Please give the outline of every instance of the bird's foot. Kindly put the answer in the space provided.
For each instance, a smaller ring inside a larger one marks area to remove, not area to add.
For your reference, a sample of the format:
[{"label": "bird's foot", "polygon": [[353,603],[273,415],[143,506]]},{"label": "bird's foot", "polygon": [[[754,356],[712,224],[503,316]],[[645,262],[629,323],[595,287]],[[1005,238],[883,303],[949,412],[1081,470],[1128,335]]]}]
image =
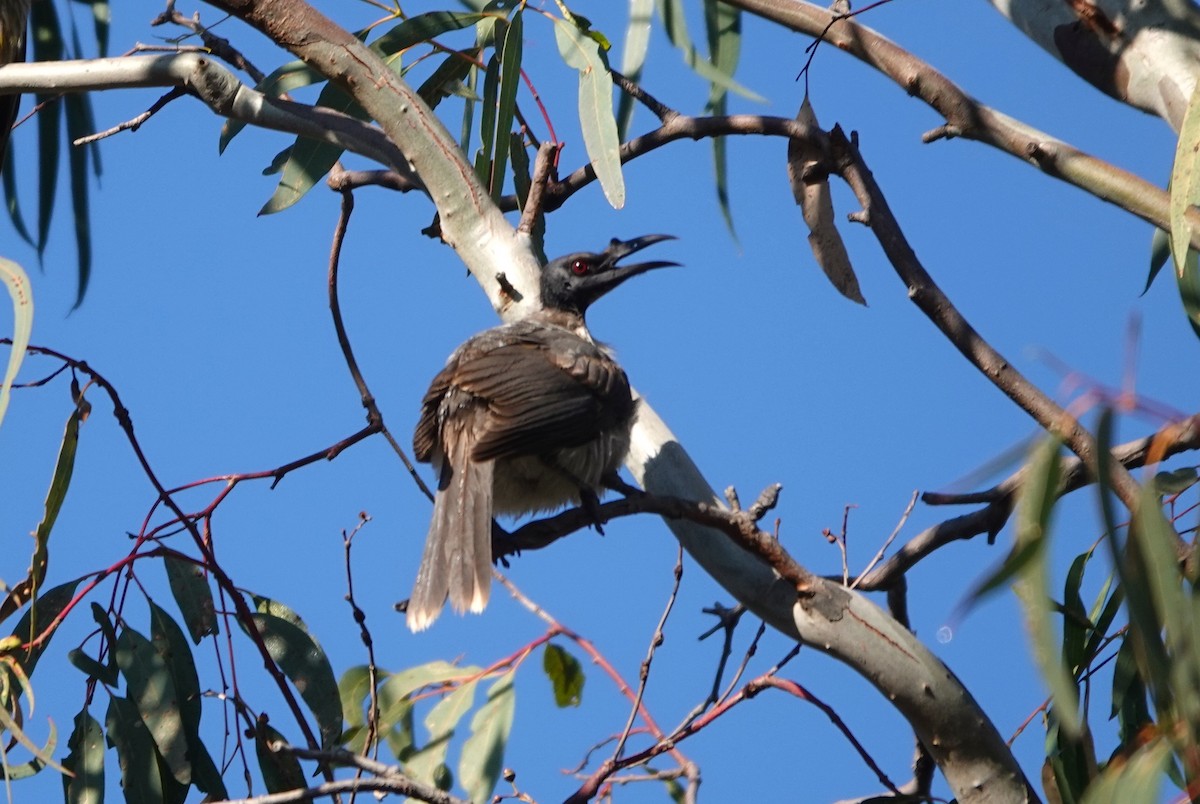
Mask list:
[{"label": "bird's foot", "polygon": [[499,562],[506,569],[510,568],[506,557],[510,554],[519,554],[519,549],[512,548],[512,534],[500,525],[496,520],[492,520],[492,549],[493,563]]},{"label": "bird's foot", "polygon": [[646,493],[637,487],[625,482],[615,470],[601,478],[601,483],[602,487],[615,491],[626,497],[637,497],[642,496]]},{"label": "bird's foot", "polygon": [[600,535],[604,536],[603,524],[603,520],[600,513],[600,506],[599,497],[593,489],[586,487],[580,488],[581,507],[592,521],[592,525]]}]

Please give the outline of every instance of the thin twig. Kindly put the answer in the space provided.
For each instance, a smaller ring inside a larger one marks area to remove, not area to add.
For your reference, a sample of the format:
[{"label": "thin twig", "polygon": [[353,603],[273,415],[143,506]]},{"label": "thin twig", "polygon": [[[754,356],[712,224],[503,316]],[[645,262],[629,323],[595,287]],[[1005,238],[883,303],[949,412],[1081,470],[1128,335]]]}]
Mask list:
[{"label": "thin twig", "polygon": [[637,693],[626,724],[618,741],[612,758],[614,762],[620,759],[641,705],[648,682],[652,662],[657,648],[661,646],[665,638],[664,627],[676,601],[683,573],[683,547],[679,544],[676,564],[673,571],[673,584],[667,603],[650,642],[646,656],[640,667]]}]

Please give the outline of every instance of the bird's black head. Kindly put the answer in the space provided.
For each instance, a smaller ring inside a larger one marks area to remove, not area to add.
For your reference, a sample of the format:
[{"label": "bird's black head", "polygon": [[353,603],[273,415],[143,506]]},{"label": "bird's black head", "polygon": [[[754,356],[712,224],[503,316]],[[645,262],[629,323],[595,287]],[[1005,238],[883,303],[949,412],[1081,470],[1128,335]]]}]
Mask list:
[{"label": "bird's black head", "polygon": [[543,269],[541,277],[541,296],[544,307],[583,314],[592,303],[628,278],[656,268],[679,265],[668,261],[654,261],[622,266],[616,265],[620,259],[658,242],[675,238],[669,235],[649,235],[625,241],[614,238],[602,253],[576,252],[550,261]]}]

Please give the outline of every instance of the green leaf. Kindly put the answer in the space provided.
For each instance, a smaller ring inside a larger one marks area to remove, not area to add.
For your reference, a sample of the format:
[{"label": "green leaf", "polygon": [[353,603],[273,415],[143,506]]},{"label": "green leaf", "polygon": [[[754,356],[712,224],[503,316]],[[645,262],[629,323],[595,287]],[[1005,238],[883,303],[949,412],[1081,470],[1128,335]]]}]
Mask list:
[{"label": "green leaf", "polygon": [[1077,556],[1073,561],[1064,584],[1063,610],[1062,660],[1066,669],[1073,674],[1078,674],[1083,670],[1086,659],[1086,640],[1093,627],[1082,599],[1081,590],[1084,573],[1092,551],[1088,551]]},{"label": "green leaf", "polygon": [[45,499],[43,516],[34,533],[35,545],[27,577],[15,586],[0,606],[0,620],[5,619],[36,595],[46,576],[48,565],[48,542],[72,479],[77,449],[79,430],[84,408],[77,406],[68,419],[50,485]]},{"label": "green leaf", "polygon": [[[303,87],[326,80],[324,76],[301,61],[297,60],[285,64],[273,71],[254,88],[267,97],[277,97]],[[222,126],[218,144],[218,153],[223,154],[233,138],[245,128],[247,123],[235,120],[227,120]]]},{"label": "green leaf", "polygon": [[0,168],[0,182],[3,186],[6,204],[10,219],[17,234],[27,243],[31,246],[35,245],[32,237],[29,232],[20,208],[17,184],[15,179],[17,163],[15,152],[16,145],[10,138]]},{"label": "green leaf", "polygon": [[[62,107],[54,93],[40,93],[36,95],[36,104],[46,104],[37,115],[39,180],[38,219],[36,244],[40,259],[48,243],[48,233],[53,214],[59,172]],[[61,61],[65,55],[61,27],[54,4],[49,2],[37,2],[32,5],[30,15],[34,61]]]},{"label": "green leaf", "polygon": [[450,53],[416,91],[431,109],[436,109],[442,100],[452,94],[463,91],[461,85],[479,57],[481,51],[475,47],[466,51]]},{"label": "green leaf", "polygon": [[371,49],[382,56],[398,53],[420,43],[431,40],[445,33],[470,27],[489,17],[489,15],[472,12],[433,11],[421,14],[409,18],[399,23],[371,44]]},{"label": "green leaf", "polygon": [[366,665],[357,665],[345,671],[338,683],[338,688],[343,714],[348,729],[363,726],[367,723],[364,711],[370,700],[371,680],[370,668]]},{"label": "green leaf", "polygon": [[1132,654],[1136,660],[1138,676],[1144,680],[1160,717],[1170,720],[1174,718],[1174,702],[1170,669],[1172,661],[1162,637],[1163,625],[1156,610],[1153,576],[1139,543],[1146,540],[1133,537],[1138,524],[1136,520],[1131,528],[1129,537],[1122,542],[1116,516],[1113,492],[1110,479],[1112,470],[1113,412],[1109,407],[1102,410],[1097,430],[1097,482],[1107,539],[1126,599],[1129,627],[1127,639],[1132,645]]},{"label": "green leaf", "polygon": [[487,701],[477,710],[470,723],[471,734],[464,743],[460,759],[458,774],[461,784],[473,802],[483,802],[489,800],[503,767],[503,756],[511,729],[515,707],[515,691],[513,687],[514,671],[510,670],[499,678],[489,689]]},{"label": "green leaf", "polygon": [[561,709],[569,706],[578,707],[581,703],[585,678],[580,661],[560,646],[552,643],[547,643],[544,650],[543,661],[543,668],[552,685],[556,705]]},{"label": "green leaf", "polygon": [[226,799],[228,795],[219,770],[201,739],[199,729],[202,713],[202,704],[200,683],[188,639],[183,630],[167,612],[150,600],[151,626],[151,642],[168,669],[174,685],[192,769],[192,783],[215,799]]},{"label": "green leaf", "polygon": [[219,634],[219,629],[212,592],[202,568],[193,562],[167,555],[164,559],[164,565],[173,597],[182,614],[192,640],[198,645],[205,636]]},{"label": "green leaf", "polygon": [[492,164],[489,184],[493,200],[498,200],[503,194],[509,149],[504,146],[509,140],[515,114],[517,89],[519,88],[523,46],[523,16],[519,6],[507,26],[501,49],[497,53],[500,69]]},{"label": "green leaf", "polygon": [[1110,716],[1118,719],[1120,741],[1123,746],[1135,746],[1143,727],[1152,722],[1147,700],[1147,689],[1138,669],[1138,663],[1134,652],[1135,640],[1130,634],[1121,640],[1114,666],[1112,685],[1112,708]]},{"label": "green leaf", "polygon": [[1086,792],[1082,799],[1083,804],[1153,804],[1159,800],[1159,788],[1164,770],[1171,756],[1171,744],[1167,739],[1157,738],[1143,746],[1124,763],[1110,763],[1101,776]]},{"label": "green leaf", "polygon": [[127,804],[138,804],[154,802],[165,802],[180,786],[160,763],[154,741],[142,720],[134,703],[126,698],[112,696],[106,713],[105,730],[108,743],[116,749],[121,772],[121,785]]},{"label": "green leaf", "polygon": [[[344,153],[344,149],[336,145],[298,135],[287,151],[287,158],[283,165],[281,178],[272,195],[259,211],[259,215],[275,214],[291,207],[307,194],[318,181],[328,173]],[[322,90],[316,105],[342,112],[361,120],[366,120],[369,116],[355,101],[336,84],[327,84]]]},{"label": "green leaf", "polygon": [[496,116],[498,105],[500,66],[499,58],[494,56],[488,61],[484,75],[484,88],[480,124],[481,147],[475,164],[476,174],[485,185],[490,182],[492,160],[495,146]]},{"label": "green leaf", "polygon": [[32,288],[28,276],[19,264],[0,256],[0,279],[6,286],[12,302],[13,312],[13,329],[6,370],[0,388],[0,423],[2,423],[9,403],[12,384],[23,361],[31,335],[34,307]]},{"label": "green leaf", "polygon": [[692,43],[686,25],[683,0],[656,0],[668,39],[682,54],[685,64],[700,76],[721,87],[756,102],[766,103],[764,98],[733,80],[732,75],[723,72],[701,56]]},{"label": "green leaf", "polygon": [[447,789],[451,778],[445,761],[451,739],[460,720],[472,706],[477,685],[475,680],[460,685],[432,707],[424,720],[429,735],[425,745],[408,757],[404,764],[406,771],[416,779]]},{"label": "green leaf", "polygon": [[585,147],[593,169],[609,203],[615,209],[623,208],[625,201],[625,189],[621,167],[620,146],[612,103],[612,78],[595,40],[568,21],[555,18],[555,35],[559,51],[566,64],[579,71],[579,115]]},{"label": "green leaf", "polygon": [[1184,263],[1176,275],[1178,291],[1189,323],[1196,335],[1200,338],[1200,266],[1197,253],[1194,249],[1189,249]]},{"label": "green leaf", "polygon": [[77,647],[68,651],[67,657],[70,664],[78,669],[91,679],[96,679],[109,686],[114,686],[117,682],[115,668],[107,666]]},{"label": "green leaf", "polygon": [[[626,29],[620,70],[622,74],[636,83],[640,81],[649,45],[652,18],[653,0],[629,0],[629,22]],[[636,104],[632,96],[622,92],[619,98],[616,116],[619,140],[625,141],[628,137]]]},{"label": "green leaf", "polygon": [[1058,497],[1061,476],[1060,439],[1049,435],[1035,450],[1029,465],[1029,473],[1022,487],[1017,514],[1016,546],[1020,551],[1033,547],[1035,551],[1020,569],[1014,582],[1014,589],[1022,605],[1033,642],[1034,654],[1042,675],[1050,689],[1061,727],[1067,736],[1073,738],[1079,736],[1082,726],[1078,710],[1078,691],[1070,668],[1064,666],[1061,660],[1067,645],[1061,645],[1055,631],[1053,620],[1054,609],[1049,592],[1049,537],[1051,516]]},{"label": "green leaf", "polygon": [[12,743],[19,743],[33,754],[33,759],[16,765],[9,766],[7,753],[10,749],[10,745],[0,746],[0,776],[7,780],[14,780],[31,777],[41,771],[47,765],[61,773],[65,770],[60,764],[54,761],[53,754],[57,744],[57,732],[53,722],[49,720],[49,733],[45,745],[39,747],[25,732],[7,709],[0,706],[0,731],[8,731]]},{"label": "green leaf", "polygon": [[278,793],[306,788],[306,781],[302,768],[294,755],[281,751],[277,752],[270,749],[270,745],[277,743],[288,744],[282,735],[272,727],[264,722],[260,722],[256,728],[255,741],[255,749],[265,787],[269,793]]},{"label": "green leaf", "polygon": [[1143,489],[1130,531],[1129,548],[1133,558],[1143,563],[1144,575],[1159,627],[1165,630],[1170,655],[1167,667],[1169,689],[1152,690],[1163,710],[1170,709],[1182,723],[1191,725],[1193,730],[1200,729],[1200,637],[1195,610],[1183,588],[1176,547],[1179,543],[1179,536],[1163,514],[1158,496],[1150,484]]},{"label": "green leaf", "polygon": [[315,642],[315,638],[306,624],[299,614],[285,604],[279,601],[254,594],[251,595],[257,612],[285,620],[303,631]]},{"label": "green leaf", "polygon": [[[740,57],[741,33],[741,11],[718,0],[705,0],[704,6],[706,31],[711,62],[723,74],[733,75]],[[720,211],[730,233],[736,241],[737,237],[729,200],[727,158],[728,137],[713,137],[712,142],[716,191]],[[722,116],[728,114],[728,95],[726,87],[713,82],[706,109],[710,115]]]},{"label": "green leaf", "polygon": [[1196,169],[1200,161],[1200,84],[1194,90],[1182,123],[1176,149],[1170,184],[1169,220],[1171,231],[1171,252],[1178,275],[1182,275],[1193,231],[1186,217],[1188,207],[1200,201],[1200,170]]},{"label": "green leaf", "polygon": [[100,725],[85,708],[77,714],[74,720],[74,728],[68,740],[69,754],[63,761],[64,767],[73,773],[73,777],[63,776],[64,799],[69,804],[102,804],[104,797],[104,734]]},{"label": "green leaf", "polygon": [[191,764],[187,756],[187,741],[174,680],[166,663],[150,641],[133,629],[125,628],[118,637],[115,650],[117,662],[126,681],[128,700],[135,705],[145,727],[174,779],[185,785],[191,782]]},{"label": "green leaf", "polygon": [[343,728],[342,707],[335,678],[327,656],[312,637],[303,628],[276,615],[257,613],[252,616],[252,623],[271,656],[298,691],[316,719],[323,747],[327,748],[337,744]]},{"label": "green leaf", "polygon": [[1170,233],[1170,250],[1174,263],[1182,301],[1193,329],[1200,337],[1200,279],[1196,251],[1189,246],[1194,232],[1186,216],[1188,208],[1200,202],[1200,142],[1200,84],[1194,90],[1180,129],[1170,183],[1169,213]]},{"label": "green leaf", "polygon": [[[41,595],[19,621],[11,636],[5,641],[19,646],[30,642],[41,635],[54,619],[58,617],[74,598],[74,592],[80,580],[76,579],[53,588]],[[18,664],[27,677],[32,675],[40,657],[48,645],[53,633],[36,645],[28,648],[19,647],[6,651]]]},{"label": "green leaf", "polygon": [[1163,495],[1174,495],[1182,493],[1196,484],[1200,477],[1195,467],[1184,467],[1173,471],[1157,473],[1154,478],[1154,489],[1156,494]]},{"label": "green leaf", "polygon": [[1170,235],[1162,229],[1156,227],[1152,235],[1148,276],[1141,295],[1143,295],[1148,291],[1155,279],[1170,257],[1171,253]]},{"label": "green leaf", "polygon": [[[91,273],[92,251],[89,200],[89,157],[93,151],[87,146],[73,147],[67,150],[70,175],[70,183],[74,228],[77,252],[77,263],[78,275],[76,299],[72,309],[78,309],[87,291]],[[87,121],[90,114],[86,106],[86,95],[71,93],[63,97],[68,141],[72,143],[93,132],[94,128],[88,126]]]}]

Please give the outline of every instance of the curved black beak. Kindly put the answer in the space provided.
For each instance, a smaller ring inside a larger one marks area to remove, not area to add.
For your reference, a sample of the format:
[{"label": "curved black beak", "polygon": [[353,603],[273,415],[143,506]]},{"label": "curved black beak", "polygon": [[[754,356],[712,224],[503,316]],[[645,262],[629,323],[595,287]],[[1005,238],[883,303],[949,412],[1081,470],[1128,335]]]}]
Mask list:
[{"label": "curved black beak", "polygon": [[[654,234],[640,237],[625,241],[614,238],[603,253],[603,264],[605,268],[611,270],[616,268],[616,263],[624,257],[642,250],[656,243],[676,239],[673,235]],[[624,277],[630,276],[657,268],[666,267],[678,267],[679,263],[668,261],[652,261],[633,265],[621,266],[619,270]]]}]

